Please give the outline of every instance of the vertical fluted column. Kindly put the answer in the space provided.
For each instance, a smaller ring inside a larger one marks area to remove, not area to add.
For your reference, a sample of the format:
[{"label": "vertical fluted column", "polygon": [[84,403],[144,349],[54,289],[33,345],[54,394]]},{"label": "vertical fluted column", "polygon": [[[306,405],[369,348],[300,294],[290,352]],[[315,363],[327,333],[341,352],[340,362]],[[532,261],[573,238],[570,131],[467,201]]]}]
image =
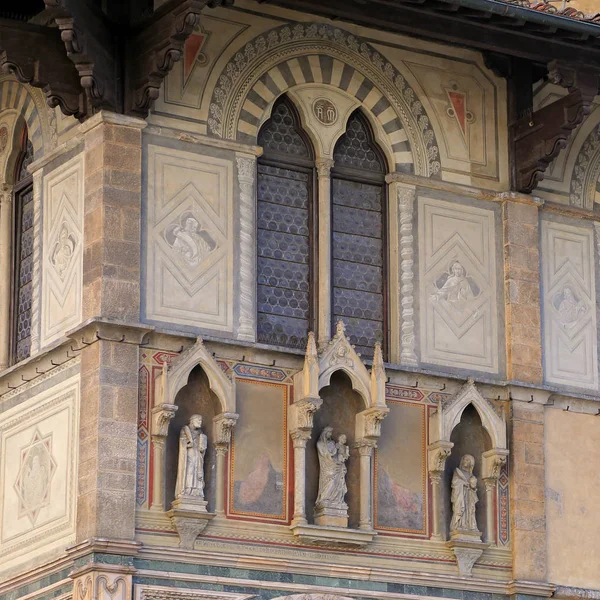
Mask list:
[{"label": "vertical fluted column", "polygon": [[31,338],[30,355],[33,355],[39,351],[40,345],[41,305],[40,299],[42,279],[42,197],[43,175],[42,170],[37,170],[33,175],[33,246],[32,292],[31,317]]},{"label": "vertical fluted column", "polygon": [[294,526],[307,524],[306,513],[305,490],[306,464],[306,445],[311,436],[311,430],[297,430],[291,434],[294,450],[294,510],[292,524]]},{"label": "vertical fluted column", "polygon": [[5,285],[0,285],[0,369],[4,369],[9,366],[10,358],[10,298],[11,286],[7,284],[11,281],[11,256],[12,234],[12,203],[13,193],[11,187],[3,184],[0,188],[0,276]]},{"label": "vertical fluted column", "polygon": [[215,510],[216,518],[225,518],[225,494],[226,472],[226,458],[230,447],[232,431],[240,415],[233,413],[222,413],[215,416],[213,420],[213,427],[217,462],[216,460]]},{"label": "vertical fluted column", "polygon": [[254,299],[255,287],[255,211],[256,199],[255,188],[256,158],[245,155],[238,155],[236,159],[237,163],[240,203],[240,259],[239,266],[240,288],[240,310],[238,330],[238,339],[255,342],[256,336]]},{"label": "vertical fluted column", "polygon": [[360,494],[359,529],[368,530],[372,530],[372,516],[371,495],[372,485],[371,467],[373,451],[376,446],[375,440],[364,439],[357,443],[360,460]]},{"label": "vertical fluted column", "polygon": [[334,160],[327,158],[321,158],[316,161],[318,180],[318,309],[318,344],[320,348],[328,343],[331,337],[331,309],[332,302],[331,293],[331,186],[330,171],[334,164]]},{"label": "vertical fluted column", "polygon": [[164,511],[165,477],[165,444],[168,433],[169,423],[174,416],[178,407],[170,404],[162,404],[152,409],[152,430],[151,434],[153,449],[153,478],[151,510]]}]

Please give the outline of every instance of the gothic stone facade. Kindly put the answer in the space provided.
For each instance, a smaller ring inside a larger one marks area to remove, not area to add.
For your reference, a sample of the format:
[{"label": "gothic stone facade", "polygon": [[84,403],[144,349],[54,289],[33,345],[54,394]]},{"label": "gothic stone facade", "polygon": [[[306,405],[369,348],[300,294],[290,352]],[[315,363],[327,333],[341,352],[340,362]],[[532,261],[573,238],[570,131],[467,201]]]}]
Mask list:
[{"label": "gothic stone facade", "polygon": [[[0,75],[0,266],[5,280],[0,296],[0,591],[1,600],[262,599],[411,599],[428,597],[485,600],[598,594],[599,479],[593,467],[600,453],[598,347],[600,115],[596,104],[532,196],[510,190],[506,82],[487,68],[478,52],[350,25],[251,1],[207,11],[163,85],[150,117],[144,120],[103,111],[81,123],[47,107],[42,91]],[[319,476],[316,441],[326,425],[348,438],[347,528],[314,518]],[[202,414],[208,445],[204,461],[206,513],[173,506],[179,433],[192,414]],[[465,453],[475,457],[478,540],[466,541],[450,535],[452,474]],[[549,82],[536,89],[537,107],[565,93]]]}]

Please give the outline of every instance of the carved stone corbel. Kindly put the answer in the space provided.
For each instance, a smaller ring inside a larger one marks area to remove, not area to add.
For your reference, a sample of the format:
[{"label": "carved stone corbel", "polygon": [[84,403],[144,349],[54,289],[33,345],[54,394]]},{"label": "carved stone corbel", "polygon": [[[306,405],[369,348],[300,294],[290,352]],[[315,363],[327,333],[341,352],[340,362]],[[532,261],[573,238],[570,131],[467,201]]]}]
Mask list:
[{"label": "carved stone corbel", "polygon": [[170,422],[175,415],[178,407],[172,404],[162,404],[152,409],[151,437],[153,446],[153,495],[152,499],[151,510],[155,510],[164,511],[165,467],[165,444],[168,434],[168,430]]},{"label": "carved stone corbel", "polygon": [[566,145],[572,133],[590,113],[592,102],[599,91],[599,81],[597,72],[580,67],[568,66],[554,60],[548,66],[549,76],[551,81],[568,89],[569,93],[565,96],[529,115],[522,117],[511,126],[514,147],[515,179],[516,190],[525,193],[531,193],[544,176],[545,171]]},{"label": "carved stone corbel", "polygon": [[172,0],[154,12],[154,14],[135,34],[129,47],[128,58],[129,69],[128,76],[130,92],[126,98],[126,112],[145,118],[154,101],[158,96],[163,81],[175,63],[180,60],[184,49],[185,42],[199,22],[202,10],[207,6],[213,8],[219,6],[232,4],[232,0]]},{"label": "carved stone corbel", "polygon": [[226,456],[229,451],[232,433],[234,427],[239,417],[237,413],[222,413],[215,416],[213,420],[214,436],[214,441],[217,458],[216,465],[216,483],[215,506],[215,512],[217,517],[223,517],[225,514],[225,497],[224,493],[226,468]]},{"label": "carved stone corbel", "polygon": [[[72,115],[79,119],[85,117],[87,113],[86,99],[82,91],[76,69],[66,55],[59,33],[54,29],[0,19],[0,71],[7,74],[13,74],[18,81],[42,89],[47,99],[48,105],[53,108],[59,106],[64,115]],[[22,41],[27,38],[27,44]]]}]

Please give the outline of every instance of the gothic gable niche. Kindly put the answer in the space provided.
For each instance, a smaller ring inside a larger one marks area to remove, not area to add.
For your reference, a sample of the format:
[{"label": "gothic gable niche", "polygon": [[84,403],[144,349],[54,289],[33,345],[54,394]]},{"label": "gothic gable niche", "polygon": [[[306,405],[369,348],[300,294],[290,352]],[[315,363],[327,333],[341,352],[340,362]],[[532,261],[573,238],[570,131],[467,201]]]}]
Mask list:
[{"label": "gothic gable niche", "polygon": [[79,323],[82,309],[81,303],[83,278],[82,251],[83,225],[83,159],[80,155],[62,167],[59,172],[52,173],[44,179],[44,191],[43,258],[42,310],[41,321],[41,346],[46,345],[61,336],[65,331]]},{"label": "gothic gable niche", "polygon": [[598,386],[596,308],[596,294],[594,264],[594,230],[590,227],[570,225],[566,223],[542,220],[542,262],[544,333],[544,374],[546,382],[596,390]]},{"label": "gothic gable niche", "polygon": [[146,315],[148,319],[171,322],[214,330],[231,332],[233,327],[233,246],[232,201],[233,187],[232,162],[181,150],[168,149],[150,145],[148,149],[148,194],[146,262]]},{"label": "gothic gable niche", "polygon": [[494,373],[499,372],[495,215],[495,211],[427,197],[419,197],[420,327],[421,362],[456,368],[471,369]]},{"label": "gothic gable niche", "polygon": [[209,134],[220,137],[254,144],[264,114],[274,99],[290,88],[306,83],[319,82],[347,92],[357,98],[366,109],[372,112],[390,137],[391,144],[397,156],[396,170],[432,177],[440,177],[439,151],[435,135],[428,116],[416,93],[397,69],[367,42],[341,29],[326,24],[298,23],[293,26],[283,25],[258,36],[249,42],[235,54],[221,72],[210,102],[208,121]]}]

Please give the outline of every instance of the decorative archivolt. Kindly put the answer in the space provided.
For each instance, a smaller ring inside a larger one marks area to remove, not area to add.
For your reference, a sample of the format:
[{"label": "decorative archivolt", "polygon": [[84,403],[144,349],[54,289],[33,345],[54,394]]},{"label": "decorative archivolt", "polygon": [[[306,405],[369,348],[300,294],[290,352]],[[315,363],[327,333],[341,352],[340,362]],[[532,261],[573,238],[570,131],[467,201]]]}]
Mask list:
[{"label": "decorative archivolt", "polygon": [[386,130],[393,146],[405,144],[412,155],[412,163],[395,164],[398,171],[414,170],[415,174],[430,177],[440,177],[439,149],[430,119],[417,95],[400,72],[374,48],[364,40],[346,31],[327,24],[301,23],[292,26],[286,25],[275,28],[253,39],[237,52],[224,68],[219,78],[211,99],[208,123],[210,133],[216,136],[255,144],[259,127],[272,101],[287,90],[303,83],[317,82],[344,91],[350,91]]},{"label": "decorative archivolt", "polygon": [[506,436],[506,422],[504,416],[500,417],[488,400],[484,398],[476,387],[473,379],[471,377],[455,397],[445,404],[443,404],[431,415],[429,423],[430,443],[443,442],[449,442],[453,430],[457,426],[466,407],[472,404],[478,413],[484,427],[490,436],[493,448],[507,450]]},{"label": "decorative archivolt", "polygon": [[570,204],[576,206],[592,210],[597,196],[597,184],[600,179],[600,124],[597,124],[586,138],[581,147],[576,157],[571,177],[570,188]]},{"label": "decorative archivolt", "polygon": [[200,365],[208,377],[210,387],[220,401],[222,413],[236,413],[235,380],[228,377],[221,369],[211,354],[205,347],[202,339],[198,338],[194,344],[173,361],[170,366],[165,366],[156,380],[155,406],[168,405],[174,405],[177,393],[187,384],[190,373],[196,366]]},{"label": "decorative archivolt", "polygon": [[55,112],[46,105],[45,97],[42,91],[20,83],[12,76],[0,76],[0,97],[5,99],[0,110],[0,124],[4,112],[11,112],[22,118],[27,125],[28,135],[33,147],[35,160],[39,159],[44,153],[56,145],[57,141],[56,121]]}]

